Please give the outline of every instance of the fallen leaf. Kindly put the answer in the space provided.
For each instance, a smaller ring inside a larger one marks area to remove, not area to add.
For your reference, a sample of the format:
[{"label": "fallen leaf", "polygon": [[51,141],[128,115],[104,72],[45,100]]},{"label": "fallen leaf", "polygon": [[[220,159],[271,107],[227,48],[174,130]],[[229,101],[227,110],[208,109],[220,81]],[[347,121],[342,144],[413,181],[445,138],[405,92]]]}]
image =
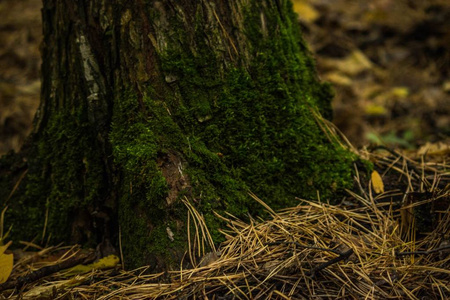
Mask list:
[{"label": "fallen leaf", "polygon": [[312,23],[316,20],[318,19],[319,15],[318,11],[310,4],[306,1],[302,0],[297,0],[293,1],[293,8],[295,12],[300,16],[298,17],[308,23]]},{"label": "fallen leaf", "polygon": [[390,93],[394,96],[400,98],[406,98],[410,93],[409,89],[406,87],[395,87],[391,89]]},{"label": "fallen leaf", "polygon": [[88,265],[78,265],[68,270],[65,274],[67,276],[71,276],[73,275],[85,273],[95,269],[106,269],[115,267],[119,262],[120,261],[118,257],[114,255],[110,255],[105,257],[98,260],[98,261]]},{"label": "fallen leaf", "polygon": [[445,156],[450,154],[450,144],[448,144],[443,142],[431,143],[428,142],[420,148],[417,153],[418,155],[439,156]]},{"label": "fallen leaf", "polygon": [[343,74],[340,72],[330,72],[324,75],[324,79],[333,83],[337,85],[344,86],[350,86],[353,84],[352,79],[347,76]]},{"label": "fallen leaf", "polygon": [[337,64],[338,69],[348,75],[353,76],[358,74],[364,71],[372,68],[373,66],[372,62],[366,57],[364,53],[359,50],[355,50],[349,55],[345,58],[341,60],[337,61],[336,66]]},{"label": "fallen leaf", "polygon": [[24,293],[22,300],[23,299],[35,299],[39,298],[48,299],[53,298],[55,291],[57,291],[66,288],[71,288],[79,285],[86,281],[89,275],[82,276],[78,275],[68,280],[60,280],[55,282],[48,285],[39,285]]},{"label": "fallen leaf", "polygon": [[445,81],[442,86],[443,90],[446,92],[450,92],[450,81]]},{"label": "fallen leaf", "polygon": [[13,254],[6,254],[4,253],[9,246],[12,242],[11,241],[6,244],[7,245],[0,246],[0,284],[6,282],[10,275],[12,271],[13,267]]},{"label": "fallen leaf", "polygon": [[384,192],[384,185],[382,179],[380,175],[377,171],[373,171],[371,175],[371,179],[373,190],[374,188],[375,193],[379,194]]},{"label": "fallen leaf", "polygon": [[370,104],[365,107],[365,114],[369,116],[383,116],[387,114],[387,111],[385,107],[380,105],[372,104]]}]

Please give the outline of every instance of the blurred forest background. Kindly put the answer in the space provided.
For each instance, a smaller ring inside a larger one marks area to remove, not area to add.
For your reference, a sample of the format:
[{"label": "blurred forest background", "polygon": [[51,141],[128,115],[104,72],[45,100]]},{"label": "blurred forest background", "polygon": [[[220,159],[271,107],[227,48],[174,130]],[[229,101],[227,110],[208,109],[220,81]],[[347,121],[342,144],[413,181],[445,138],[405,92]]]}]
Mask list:
[{"label": "blurred forest background", "polygon": [[[318,71],[321,78],[332,83],[337,93],[333,104],[335,113],[334,122],[355,146],[359,147],[370,144],[381,144],[398,149],[415,150],[435,148],[448,153],[450,128],[450,0],[431,0],[427,1],[409,0],[294,0],[294,9],[298,12],[300,25],[316,59]],[[40,88],[40,57],[39,46],[42,40],[41,17],[42,0],[0,0],[0,155],[12,150],[18,151],[31,130],[34,114],[39,104]]]}]

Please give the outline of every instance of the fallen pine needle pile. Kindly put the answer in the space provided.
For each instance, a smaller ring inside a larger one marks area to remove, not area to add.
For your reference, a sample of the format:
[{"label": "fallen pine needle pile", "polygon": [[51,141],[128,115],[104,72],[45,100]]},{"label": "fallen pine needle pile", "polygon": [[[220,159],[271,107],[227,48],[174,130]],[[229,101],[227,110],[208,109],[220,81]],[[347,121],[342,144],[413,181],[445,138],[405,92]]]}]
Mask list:
[{"label": "fallen pine needle pile", "polygon": [[[403,191],[391,190],[377,195],[372,191],[370,179],[365,181],[357,170],[356,182],[362,193],[349,192],[351,196],[338,205],[299,200],[298,206],[275,212],[256,196],[251,196],[265,207],[270,217],[266,220],[253,220],[245,222],[231,216],[218,216],[227,222],[228,228],[223,231],[226,240],[218,249],[206,254],[195,268],[148,275],[145,268],[129,271],[121,270],[118,266],[106,270],[96,269],[73,276],[61,271],[18,289],[3,290],[1,296],[22,299],[153,299],[157,298],[176,299],[412,299],[450,299],[450,243],[449,184],[442,185],[448,178],[448,166],[444,164],[428,164],[409,160],[399,154],[397,158],[391,154],[376,156],[375,165],[381,168],[382,177],[397,181],[397,185],[403,187],[401,182],[406,182]],[[435,226],[430,232],[421,233],[413,216],[418,206],[432,203],[437,200],[446,203],[445,209],[428,211],[436,216]],[[45,253],[66,253],[54,262],[60,264],[77,253],[76,249],[52,248]],[[204,226],[202,217],[185,198],[192,219],[199,227]],[[38,269],[33,263],[19,260],[14,271],[16,279],[27,264],[29,270]],[[203,236],[193,236],[214,248],[206,228],[202,227]],[[422,194],[429,195],[417,201],[412,200]],[[374,161],[374,154],[370,154],[370,159]]]}]

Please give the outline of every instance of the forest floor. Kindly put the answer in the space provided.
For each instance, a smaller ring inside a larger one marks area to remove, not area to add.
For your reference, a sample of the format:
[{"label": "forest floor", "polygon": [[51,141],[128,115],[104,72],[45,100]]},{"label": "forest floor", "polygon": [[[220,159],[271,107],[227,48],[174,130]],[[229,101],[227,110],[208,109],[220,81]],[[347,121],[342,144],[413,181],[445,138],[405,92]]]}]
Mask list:
[{"label": "forest floor", "polygon": [[[293,7],[301,16],[299,20],[316,59],[319,76],[333,84],[336,92],[334,103],[334,123],[349,141],[348,147],[364,158],[372,161],[381,179],[360,172],[354,183],[359,194],[349,193],[348,199],[340,206],[307,202],[297,207],[274,213],[267,207],[271,218],[265,221],[257,220],[247,223],[228,217],[229,228],[223,230],[227,239],[217,250],[207,253],[198,247],[187,253],[192,262],[200,255],[197,268],[158,274],[145,274],[145,270],[123,271],[115,256],[90,266],[93,254],[76,246],[40,246],[24,241],[24,248],[13,252],[15,261],[10,280],[13,289],[0,285],[0,298],[37,299],[151,299],[157,296],[173,299],[187,298],[218,299],[296,299],[365,298],[388,299],[450,299],[450,218],[449,214],[450,190],[449,166],[450,142],[450,2],[445,0],[418,1],[394,0],[296,0]],[[39,104],[40,84],[40,62],[39,45],[41,41],[40,0],[5,0],[0,3],[0,154],[19,149],[30,131],[34,114]],[[2,279],[3,259],[9,254],[0,245],[0,283]],[[424,210],[432,217],[425,220],[414,216]],[[71,265],[79,265],[76,269],[66,270]],[[0,225],[0,241],[4,232]]]}]

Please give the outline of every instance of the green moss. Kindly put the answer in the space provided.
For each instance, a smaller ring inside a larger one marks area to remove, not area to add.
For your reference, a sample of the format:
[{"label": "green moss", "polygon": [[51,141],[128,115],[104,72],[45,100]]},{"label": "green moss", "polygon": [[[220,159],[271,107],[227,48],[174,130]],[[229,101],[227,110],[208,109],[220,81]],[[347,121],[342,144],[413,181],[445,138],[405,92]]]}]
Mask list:
[{"label": "green moss", "polygon": [[[103,177],[105,173],[101,157],[102,153],[91,150],[96,148],[94,136],[89,127],[83,120],[83,108],[77,110],[65,112],[54,111],[40,136],[35,138],[38,142],[29,149],[28,158],[26,163],[27,173],[13,196],[9,201],[6,219],[11,221],[13,227],[11,234],[15,240],[36,241],[47,241],[51,243],[57,243],[68,239],[72,229],[70,225],[73,221],[75,212],[94,207],[99,203],[105,189]],[[80,242],[95,242],[95,236],[80,236]]]},{"label": "green moss", "polygon": [[[317,190],[323,191],[323,197],[331,197],[331,185],[339,189],[347,187],[351,177],[348,166],[352,158],[346,151],[328,142],[312,117],[311,107],[316,107],[329,117],[331,95],[330,86],[317,81],[312,60],[305,51],[304,43],[300,37],[294,14],[282,19],[278,11],[269,10],[266,16],[269,36],[265,37],[261,31],[259,10],[251,7],[247,10],[246,28],[254,59],[250,63],[249,68],[238,67],[226,68],[207,45],[203,36],[196,36],[196,55],[179,47],[171,49],[163,55],[163,70],[169,74],[176,74],[178,80],[176,84],[181,96],[172,108],[176,116],[181,120],[180,127],[191,139],[200,141],[199,150],[217,160],[217,165],[225,165],[219,170],[223,175],[223,169],[233,170],[233,174],[228,176],[240,182],[241,188],[248,188],[263,195],[276,206],[295,203],[286,197],[301,196],[315,199]],[[222,153],[225,157],[221,161],[215,153]],[[210,165],[209,160],[215,160],[208,158],[205,166]],[[206,162],[202,159],[201,165]]]},{"label": "green moss", "polygon": [[119,201],[118,205],[121,228],[123,249],[127,256],[126,262],[127,266],[134,266],[141,265],[145,262],[150,263],[155,267],[158,257],[169,260],[171,257],[169,249],[173,247],[179,249],[180,245],[171,242],[167,236],[166,229],[169,217],[176,218],[176,215],[172,215],[165,208],[165,200],[168,190],[166,181],[157,165],[157,156],[165,152],[168,145],[166,133],[170,133],[173,138],[177,140],[172,132],[171,120],[162,116],[166,112],[161,104],[146,98],[144,101],[145,109],[143,110],[139,107],[137,97],[129,90],[124,90],[114,108],[110,138],[113,151],[114,163],[118,166],[120,174],[119,191]]},{"label": "green moss", "polygon": [[[187,161],[186,173],[192,185],[188,195],[194,199],[216,241],[221,239],[218,228],[222,225],[213,214],[227,212],[239,217],[246,217],[248,213],[261,215],[263,208],[247,195],[249,191],[254,192],[275,209],[298,204],[295,197],[317,199],[318,191],[322,199],[334,201],[344,189],[352,186],[351,162],[355,157],[335,143],[330,143],[316,122],[311,111],[317,109],[325,116],[331,117],[331,90],[329,85],[317,81],[313,62],[299,33],[295,15],[291,14],[281,17],[277,9],[266,9],[267,37],[261,32],[259,8],[249,7],[246,12],[246,26],[252,59],[248,64],[225,64],[204,37],[215,33],[204,30],[203,19],[198,18],[193,42],[177,20],[170,20],[175,28],[180,28],[166,52],[160,54],[162,71],[176,79],[171,85],[172,92],[162,104],[151,87],[144,97],[146,115],[139,111],[135,95],[124,95],[119,105],[127,108],[114,113],[122,120],[115,120],[111,137],[117,163],[131,168],[124,167],[121,224],[126,224],[127,248],[125,252],[131,254],[130,263],[136,267],[146,260],[133,254],[145,252],[169,258],[178,244],[169,241],[165,228],[173,219],[183,220],[188,212],[183,207],[163,209],[167,192],[162,175],[154,162],[161,153],[176,151]],[[150,223],[154,226],[150,230],[144,226]],[[175,234],[183,235],[186,231],[180,230]],[[190,50],[195,42],[195,54]],[[132,219],[136,214],[140,216],[138,220]],[[127,187],[133,184],[133,192]]]},{"label": "green moss", "polygon": [[[243,11],[247,55],[234,55],[234,61],[209,41],[223,30],[207,25],[201,9],[197,11],[193,32],[188,32],[183,20],[175,16],[169,22],[174,31],[167,39],[168,48],[158,55],[162,76],[174,78],[162,88],[157,82],[139,83],[139,96],[134,82],[115,81],[111,129],[109,135],[113,164],[113,187],[106,186],[103,152],[98,150],[97,132],[87,118],[87,110],[82,104],[71,111],[53,111],[30,157],[28,174],[9,214],[15,221],[14,233],[26,241],[40,234],[47,221],[47,235],[51,234],[54,241],[67,239],[72,213],[84,209],[91,211],[104,202],[105,191],[113,190],[116,198],[122,243],[128,268],[150,263],[156,268],[174,263],[186,247],[186,224],[187,210],[181,202],[167,203],[170,187],[164,175],[160,162],[171,153],[185,160],[184,172],[189,180],[189,186],[178,194],[188,196],[203,215],[215,241],[220,241],[219,229],[222,225],[212,212],[227,212],[244,219],[247,215],[262,215],[263,208],[247,194],[252,191],[275,209],[298,204],[296,197],[317,199],[318,191],[322,199],[332,201],[346,188],[352,187],[351,164],[354,157],[336,143],[330,142],[317,123],[312,111],[320,111],[324,117],[331,118],[331,88],[317,80],[313,61],[300,34],[296,19],[287,1],[278,1],[282,7],[271,4],[263,9],[257,0]],[[265,28],[262,33],[261,12],[264,12]],[[168,236],[167,227],[174,233],[174,241]],[[136,78],[148,78],[143,73]]]}]

